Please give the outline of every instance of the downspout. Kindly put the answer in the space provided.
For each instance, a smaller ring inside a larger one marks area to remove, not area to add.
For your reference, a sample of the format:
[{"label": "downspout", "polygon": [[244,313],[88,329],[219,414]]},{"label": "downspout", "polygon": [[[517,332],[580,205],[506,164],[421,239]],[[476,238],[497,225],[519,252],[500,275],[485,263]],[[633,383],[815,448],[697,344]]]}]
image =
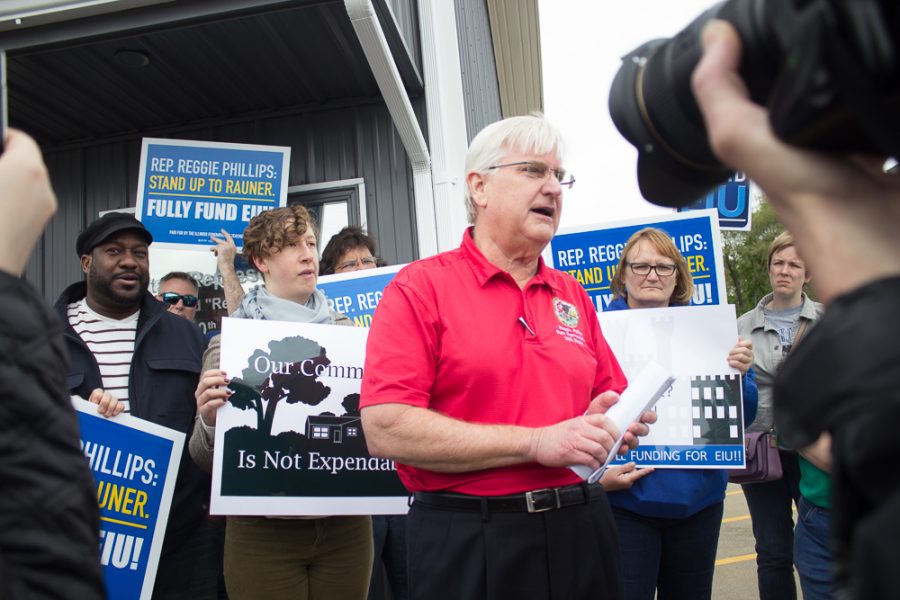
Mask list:
[{"label": "downspout", "polygon": [[463,199],[465,187],[465,159],[468,148],[468,143],[455,6],[455,2],[444,0],[424,0],[419,3],[419,9],[423,64],[426,92],[426,105],[434,184],[434,201],[439,251],[449,250],[456,247],[468,223]]},{"label": "downspout", "polygon": [[431,168],[431,158],[421,130],[373,6],[371,0],[345,0],[345,7],[396,128],[409,157],[413,171],[414,201],[416,212],[415,219],[417,230],[418,253],[420,258],[436,254],[438,249],[433,186]]}]

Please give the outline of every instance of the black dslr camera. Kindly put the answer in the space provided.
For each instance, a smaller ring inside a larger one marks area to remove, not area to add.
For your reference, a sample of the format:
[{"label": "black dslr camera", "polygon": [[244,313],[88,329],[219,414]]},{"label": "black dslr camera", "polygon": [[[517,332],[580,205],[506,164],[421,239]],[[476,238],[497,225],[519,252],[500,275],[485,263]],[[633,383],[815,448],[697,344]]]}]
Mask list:
[{"label": "black dslr camera", "polygon": [[769,109],[771,125],[777,137],[791,144],[828,152],[858,152],[900,157],[900,3],[896,0],[729,0],[707,10],[673,38],[649,41],[625,56],[612,85],[609,101],[610,114],[619,132],[638,149],[638,176],[640,191],[647,200],[661,206],[683,206],[692,203],[733,173],[714,156],[708,142],[704,123],[690,86],[691,75],[701,55],[700,36],[703,27],[711,18],[729,21],[741,35],[743,50],[741,72],[753,100]]}]

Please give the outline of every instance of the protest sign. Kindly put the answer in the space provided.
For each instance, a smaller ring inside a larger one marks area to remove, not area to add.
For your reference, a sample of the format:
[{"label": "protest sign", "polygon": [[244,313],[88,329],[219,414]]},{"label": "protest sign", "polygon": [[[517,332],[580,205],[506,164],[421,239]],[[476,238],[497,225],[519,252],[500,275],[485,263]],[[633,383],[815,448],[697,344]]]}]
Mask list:
[{"label": "protest sign", "polygon": [[645,227],[660,228],[669,234],[684,257],[694,280],[695,288],[692,305],[713,305],[727,303],[720,234],[714,210],[704,210],[683,214],[675,213],[561,230],[552,240],[544,256],[550,265],[575,277],[588,293],[598,310],[603,310],[612,300],[610,284],[627,240],[633,233]]},{"label": "protest sign", "polygon": [[727,355],[738,339],[734,305],[720,305],[607,311],[599,315],[602,332],[629,380],[635,376],[647,362],[654,361],[676,376],[676,381],[656,404],[658,420],[650,429],[648,436],[641,438],[639,447],[613,463],[633,461],[641,466],[693,468],[740,468],[744,466],[744,422],[741,378],[737,371],[727,364]]},{"label": "protest sign", "polygon": [[97,405],[77,397],[71,397],[79,417],[82,451],[87,459],[96,485],[100,514],[100,559],[109,600],[147,600],[151,597],[184,442],[184,434],[126,414],[108,419],[97,414]]},{"label": "protest sign", "polygon": [[369,456],[361,425],[359,395],[368,330],[364,328],[259,320],[223,318],[220,368],[230,375],[232,394],[216,416],[211,510],[213,514],[242,515],[293,515],[406,514],[408,493],[397,476],[394,461]]},{"label": "protest sign", "polygon": [[329,308],[344,315],[353,320],[355,327],[370,327],[376,306],[381,299],[384,289],[393,278],[405,265],[392,266],[324,276],[319,278],[317,286],[325,295],[328,300]]},{"label": "protest sign", "polygon": [[726,182],[694,202],[683,207],[677,208],[678,212],[687,212],[712,208],[716,210],[720,229],[750,231],[752,215],[750,197],[750,183],[744,172],[737,172]]},{"label": "protest sign", "polygon": [[213,244],[208,237],[224,229],[232,235],[238,248],[242,248],[243,232],[252,217],[260,212],[286,204],[290,154],[290,147],[280,147],[184,140],[143,138],[136,206],[137,217],[153,235],[154,245],[161,247],[205,250]]},{"label": "protest sign", "polygon": [[[158,248],[153,243],[150,247],[150,291],[156,295],[159,291],[161,278],[173,271],[185,272],[197,281],[199,288],[199,302],[198,309],[194,317],[194,321],[208,338],[219,333],[221,318],[227,316],[227,312],[223,278],[218,270],[217,259],[211,251],[203,252],[196,252]],[[250,266],[246,258],[239,254],[234,259],[235,272],[243,288],[248,290],[263,283],[262,273]]]}]

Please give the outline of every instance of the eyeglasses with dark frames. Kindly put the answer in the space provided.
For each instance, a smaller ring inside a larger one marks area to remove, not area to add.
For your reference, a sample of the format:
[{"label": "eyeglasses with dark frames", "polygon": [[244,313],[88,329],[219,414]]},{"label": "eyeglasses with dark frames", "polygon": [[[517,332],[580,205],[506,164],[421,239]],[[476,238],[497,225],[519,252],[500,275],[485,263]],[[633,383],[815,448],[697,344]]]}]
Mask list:
[{"label": "eyeglasses with dark frames", "polygon": [[179,301],[182,301],[184,306],[190,308],[196,306],[199,300],[197,296],[189,294],[183,295],[172,292],[165,292],[161,294],[162,301],[170,305],[177,305]]},{"label": "eyeglasses with dark frames", "polygon": [[519,171],[534,179],[543,181],[547,179],[550,174],[554,175],[561,186],[570,190],[575,182],[575,178],[563,169],[555,169],[543,162],[539,161],[521,161],[517,162],[488,166],[486,170],[491,170],[508,167],[521,167]]},{"label": "eyeglasses with dark frames", "polygon": [[652,265],[645,263],[628,263],[628,265],[633,274],[640,276],[648,276],[651,270],[656,272],[657,276],[661,278],[673,275],[677,269],[677,265],[673,264],[664,264]]},{"label": "eyeglasses with dark frames", "polygon": [[335,272],[339,272],[359,266],[362,268],[369,268],[376,267],[378,259],[375,257],[364,257],[364,258],[349,260],[339,264],[334,268]]}]

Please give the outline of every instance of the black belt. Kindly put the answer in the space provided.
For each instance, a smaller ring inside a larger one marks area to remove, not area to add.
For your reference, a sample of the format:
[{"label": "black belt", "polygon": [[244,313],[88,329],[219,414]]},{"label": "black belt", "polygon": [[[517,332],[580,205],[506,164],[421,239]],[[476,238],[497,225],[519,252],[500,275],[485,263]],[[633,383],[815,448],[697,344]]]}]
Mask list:
[{"label": "black belt", "polygon": [[539,489],[515,495],[497,496],[476,496],[461,494],[438,492],[414,492],[414,500],[428,506],[453,510],[477,512],[525,512],[532,513],[548,511],[578,504],[585,504],[600,498],[604,494],[602,486],[596,484],[576,484],[564,487]]}]

